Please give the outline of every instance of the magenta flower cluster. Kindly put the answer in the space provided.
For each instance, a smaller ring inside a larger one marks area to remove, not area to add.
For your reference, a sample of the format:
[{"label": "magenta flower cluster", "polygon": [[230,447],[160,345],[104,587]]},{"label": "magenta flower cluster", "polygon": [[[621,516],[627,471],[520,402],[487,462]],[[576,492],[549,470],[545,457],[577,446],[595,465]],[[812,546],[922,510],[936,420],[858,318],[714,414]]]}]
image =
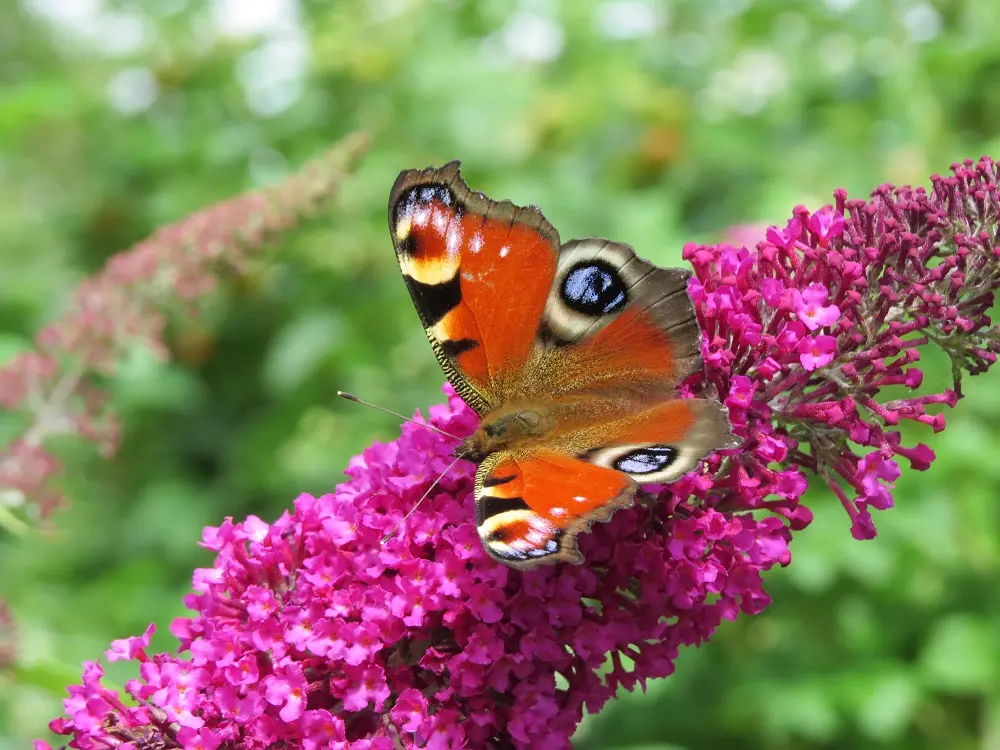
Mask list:
[{"label": "magenta flower cluster", "polygon": [[[943,429],[943,418],[927,407],[955,403],[960,391],[886,399],[883,391],[919,388],[918,347],[931,342],[944,348],[959,367],[978,373],[994,361],[1000,344],[986,317],[1000,274],[995,244],[1000,207],[993,161],[956,165],[953,176],[935,179],[933,191],[881,188],[868,203],[836,195],[836,205],[812,213],[799,208],[784,229],[773,228],[755,249],[691,246],[684,251],[696,270],[690,286],[704,328],[705,371],[684,384],[684,394],[709,393],[724,399],[744,447],[710,457],[701,468],[668,487],[647,487],[641,501],[579,539],[587,564],[517,573],[487,558],[472,523],[474,465],[461,461],[385,546],[380,541],[450,461],[453,441],[416,425],[405,425],[398,441],[369,448],[348,466],[349,481],[319,499],[304,495],[273,525],[256,518],[205,530],[204,544],[218,554],[213,568],[197,571],[187,605],[196,613],[171,624],[182,654],[147,655],[148,635],[114,643],[107,657],[137,661],[139,677],[126,685],[129,701],[102,685],[100,665],[91,663],[52,728],[80,748],[434,748],[467,747],[565,748],[584,711],[596,712],[616,692],[671,673],[680,647],[705,642],[723,620],[760,612],[770,601],[762,586],[761,571],[788,563],[791,533],[809,524],[812,515],[800,502],[809,476],[819,476],[841,497],[857,538],[874,535],[869,508],[888,508],[901,457],[920,470],[934,458],[927,446],[905,447],[896,426],[903,418]],[[454,435],[465,436],[475,428],[476,416],[448,389],[448,405],[431,408],[430,423]]]},{"label": "magenta flower cluster", "polygon": [[[397,442],[370,447],[347,468],[351,479],[330,496],[299,496],[292,511],[269,525],[257,518],[206,530],[203,544],[219,553],[214,568],[197,571],[188,604],[198,615],[175,621],[171,629],[190,658],[145,655],[149,635],[114,643],[108,659],[136,658],[140,677],[126,687],[139,706],[130,709],[99,683],[100,666],[89,664],[86,681],[67,704],[71,717],[54,722],[54,731],[82,736],[115,721],[80,744],[84,747],[105,747],[104,733],[126,742],[151,731],[184,747],[212,750],[219,747],[264,748],[275,746],[393,748],[394,739],[418,748],[487,747],[504,739],[522,747],[566,747],[584,707],[596,712],[620,685],[630,689],[650,675],[668,673],[681,645],[703,641],[722,619],[759,611],[767,602],[758,571],[787,559],[785,527],[776,517],[760,521],[706,509],[671,521],[672,534],[643,531],[665,511],[633,508],[582,541],[589,563],[523,575],[489,560],[472,525],[474,465],[465,461],[443,478],[439,492],[408,519],[401,532],[382,547],[379,541],[451,460],[452,441],[421,427],[406,424]],[[455,435],[472,433],[477,416],[451,393],[448,406],[431,409],[431,423]],[[639,586],[643,599],[632,601],[615,590]],[[610,652],[613,668],[603,677],[599,674]],[[627,671],[625,658],[643,666]]]},{"label": "magenta flower cluster", "polygon": [[[900,476],[899,458],[917,470],[927,469],[935,454],[927,445],[905,446],[896,425],[906,419],[944,430],[945,415],[926,410],[936,405],[954,406],[959,396],[961,369],[977,374],[997,360],[998,336],[988,317],[1000,273],[1000,257],[996,248],[998,215],[997,166],[987,158],[954,166],[952,178],[933,177],[933,190],[879,188],[870,201],[848,200],[842,190],[835,194],[836,204],[812,213],[800,206],[784,229],[772,227],[754,251],[726,246],[684,248],[684,257],[694,265],[696,277],[690,285],[707,343],[705,377],[692,385],[725,394],[737,432],[748,440],[727,480],[712,488],[725,494],[727,507],[739,509],[767,506],[788,517],[793,530],[809,522],[809,511],[796,503],[805,488],[805,479],[770,468],[771,464],[804,468],[824,479],[850,515],[852,535],[861,540],[876,536],[870,509],[885,510],[893,505],[892,482]],[[943,392],[882,400],[876,398],[891,386],[911,391],[921,386],[923,375],[916,365],[923,345],[936,344],[951,357],[956,384]],[[853,446],[863,446],[869,451],[859,456]]]}]

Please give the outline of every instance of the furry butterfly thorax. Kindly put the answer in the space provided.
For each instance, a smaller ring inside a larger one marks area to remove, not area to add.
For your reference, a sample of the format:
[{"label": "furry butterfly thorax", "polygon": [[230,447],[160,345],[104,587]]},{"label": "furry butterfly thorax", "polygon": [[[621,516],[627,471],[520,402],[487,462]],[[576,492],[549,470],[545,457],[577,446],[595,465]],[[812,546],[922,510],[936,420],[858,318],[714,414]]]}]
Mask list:
[{"label": "furry butterfly thorax", "polygon": [[695,468],[700,460],[714,450],[736,447],[725,408],[715,399],[678,399],[676,385],[701,366],[701,333],[687,289],[688,271],[659,267],[637,256],[630,246],[593,237],[563,242],[538,208],[494,200],[467,187],[455,161],[442,167],[404,171],[397,177],[389,198],[389,226],[401,271],[430,344],[452,386],[482,418],[477,431],[458,445],[454,454],[479,463],[475,485],[476,524],[486,551],[500,562],[521,569],[559,561],[582,563],[575,536],[632,503],[639,483],[668,482]]}]

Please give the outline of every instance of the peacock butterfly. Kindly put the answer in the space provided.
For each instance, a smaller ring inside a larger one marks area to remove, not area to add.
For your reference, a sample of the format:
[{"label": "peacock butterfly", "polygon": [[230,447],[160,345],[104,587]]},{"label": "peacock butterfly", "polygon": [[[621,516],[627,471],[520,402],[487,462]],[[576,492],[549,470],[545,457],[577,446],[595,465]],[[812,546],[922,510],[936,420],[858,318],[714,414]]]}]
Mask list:
[{"label": "peacock butterfly", "polygon": [[701,366],[701,334],[687,290],[688,271],[659,267],[638,257],[630,246],[603,239],[588,238],[561,243],[558,233],[537,208],[496,201],[467,187],[456,160],[440,168],[402,171],[391,190],[388,209],[390,230],[402,274],[434,352],[453,387],[482,418],[478,430],[456,447],[455,455],[479,463],[475,484],[476,525],[485,548],[494,559],[521,570],[559,561],[582,563],[575,536],[631,504],[639,483],[670,482],[693,468],[711,451],[738,446],[723,405],[711,399],[678,399],[675,385]]}]

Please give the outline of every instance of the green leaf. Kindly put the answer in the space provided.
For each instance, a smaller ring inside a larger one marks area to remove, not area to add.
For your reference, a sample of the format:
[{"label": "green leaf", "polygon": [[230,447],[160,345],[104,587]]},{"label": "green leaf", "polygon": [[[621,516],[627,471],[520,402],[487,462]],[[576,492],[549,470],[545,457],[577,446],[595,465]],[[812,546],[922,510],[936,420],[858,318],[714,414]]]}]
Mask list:
[{"label": "green leaf", "polygon": [[998,658],[997,630],[994,623],[978,619],[968,614],[956,614],[941,620],[930,633],[920,661],[923,675],[929,685],[952,692],[978,692],[990,689],[996,683]]},{"label": "green leaf", "polygon": [[202,401],[197,379],[185,370],[159,357],[147,346],[137,345],[129,348],[119,360],[113,385],[118,404],[124,409],[179,409]]},{"label": "green leaf", "polygon": [[[14,489],[0,491],[0,527],[17,536],[22,536],[26,534],[31,530],[31,526],[24,521],[11,511],[7,504],[15,504],[9,501],[15,501],[19,504],[23,501],[23,497],[19,491]],[[5,503],[5,494],[7,497],[8,503]]]},{"label": "green leaf", "polygon": [[81,683],[81,672],[80,667],[53,661],[38,661],[27,664],[17,664],[10,670],[19,685],[36,687],[60,699],[68,697],[67,686]]},{"label": "green leaf", "polygon": [[295,390],[313,373],[341,339],[341,323],[339,317],[328,313],[313,312],[298,318],[277,334],[265,355],[263,374],[265,386],[271,393],[282,395]]},{"label": "green leaf", "polygon": [[6,366],[9,363],[18,355],[30,349],[30,342],[19,336],[7,333],[0,332],[0,367]]},{"label": "green leaf", "polygon": [[902,670],[895,670],[882,674],[873,676],[872,684],[868,685],[865,691],[866,699],[860,707],[857,718],[865,734],[882,742],[893,743],[903,737],[913,719],[915,711],[921,698],[921,690],[909,673]]}]

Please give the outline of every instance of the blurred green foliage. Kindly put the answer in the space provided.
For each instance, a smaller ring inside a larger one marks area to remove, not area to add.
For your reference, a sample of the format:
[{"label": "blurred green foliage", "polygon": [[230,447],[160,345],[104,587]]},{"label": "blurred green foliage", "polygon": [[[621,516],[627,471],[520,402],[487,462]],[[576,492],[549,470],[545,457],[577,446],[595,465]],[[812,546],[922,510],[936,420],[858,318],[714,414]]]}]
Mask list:
[{"label": "blurred green foliage", "polygon": [[[956,159],[1000,154],[1000,10],[971,0],[737,0],[478,3],[471,0],[214,0],[13,0],[0,8],[0,359],[28,347],[33,333],[62,310],[74,285],[116,252],[208,203],[278,179],[352,129],[369,129],[375,145],[328,215],[290,236],[247,275],[221,288],[200,320],[176,319],[169,334],[175,361],[163,365],[141,349],[130,353],[111,387],[124,419],[125,439],[117,460],[102,463],[86,444],[63,445],[71,506],[55,518],[56,532],[0,537],[0,591],[20,623],[21,657],[15,672],[0,676],[0,748],[22,747],[59,713],[63,687],[112,640],[159,624],[154,649],[172,648],[167,623],[181,613],[192,570],[212,559],[196,545],[201,529],[226,515],[276,517],[299,492],[324,493],[336,484],[349,456],[398,430],[393,419],[335,400],[340,387],[404,412],[439,401],[441,377],[398,274],[385,225],[386,196],[398,170],[462,158],[469,183],[496,196],[540,204],[565,238],[597,234],[628,242],[656,262],[677,264],[683,242],[716,239],[732,224],[784,221],[794,204],[822,205],[838,185],[860,198],[882,181],[921,183]],[[908,434],[931,443],[940,458],[927,474],[905,473],[897,494],[900,507],[878,517],[878,541],[852,541],[846,516],[822,490],[807,495],[817,521],[793,543],[793,564],[769,575],[775,605],[761,616],[724,626],[709,646],[681,654],[676,675],[615,703],[580,727],[578,748],[954,749],[1000,748],[1000,515],[996,375],[966,381],[967,394],[942,435]],[[946,383],[943,362],[930,362],[931,385]],[[132,670],[111,665],[110,680],[124,682]],[[9,415],[0,420],[0,437],[15,429]]]}]

